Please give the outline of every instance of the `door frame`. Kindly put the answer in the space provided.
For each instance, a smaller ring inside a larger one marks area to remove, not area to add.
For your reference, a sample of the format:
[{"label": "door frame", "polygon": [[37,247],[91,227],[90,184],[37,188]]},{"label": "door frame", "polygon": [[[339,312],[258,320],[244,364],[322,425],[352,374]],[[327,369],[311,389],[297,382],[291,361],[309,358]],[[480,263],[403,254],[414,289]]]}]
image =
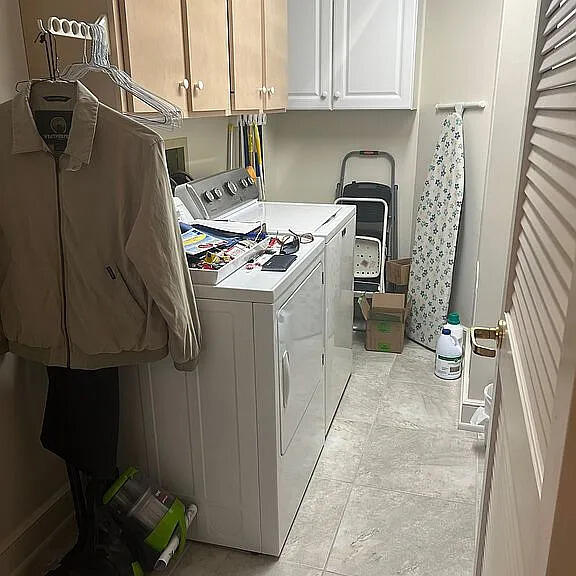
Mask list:
[{"label": "door frame", "polygon": [[[508,270],[508,254],[502,247],[510,245],[514,217],[516,192],[519,188],[524,144],[524,125],[528,108],[531,83],[537,12],[540,0],[504,0],[503,4],[495,86],[493,94],[489,147],[484,192],[484,198],[478,250],[476,292],[474,302],[473,325],[493,325],[501,314],[503,300],[505,293],[505,281]],[[478,357],[471,357],[468,379],[468,398],[464,398],[464,405],[472,404],[471,400],[482,401],[484,387],[495,380],[496,362]]]},{"label": "door frame", "polygon": [[[529,120],[529,113],[533,82],[533,73],[538,27],[538,18],[542,0],[504,0],[503,4],[497,69],[492,111],[490,141],[481,232],[478,254],[478,272],[474,316],[474,324],[495,325],[504,308],[508,290],[507,279],[512,262],[511,254],[513,233],[516,227],[516,215],[522,180],[522,171],[525,161],[526,139],[525,127]],[[477,377],[487,376],[495,383],[494,390],[493,409],[487,434],[486,457],[481,498],[480,518],[478,522],[474,576],[482,576],[485,542],[493,474],[495,450],[501,403],[501,391],[497,381],[498,359],[492,364],[493,372],[484,364],[480,366],[481,373]],[[523,31],[521,41],[517,38],[519,24]],[[473,366],[469,378],[473,378]],[[491,278],[486,283],[483,278]]]}]

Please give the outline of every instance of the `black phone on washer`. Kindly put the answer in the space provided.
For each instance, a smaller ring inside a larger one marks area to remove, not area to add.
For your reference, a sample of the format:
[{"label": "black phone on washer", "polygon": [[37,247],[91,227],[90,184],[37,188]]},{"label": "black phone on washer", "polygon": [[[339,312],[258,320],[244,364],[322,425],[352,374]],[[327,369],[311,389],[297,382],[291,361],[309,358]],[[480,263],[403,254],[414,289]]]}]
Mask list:
[{"label": "black phone on washer", "polygon": [[287,270],[297,258],[297,256],[293,254],[288,255],[282,254],[272,256],[265,264],[263,264],[261,269],[264,271],[268,271],[283,272]]}]

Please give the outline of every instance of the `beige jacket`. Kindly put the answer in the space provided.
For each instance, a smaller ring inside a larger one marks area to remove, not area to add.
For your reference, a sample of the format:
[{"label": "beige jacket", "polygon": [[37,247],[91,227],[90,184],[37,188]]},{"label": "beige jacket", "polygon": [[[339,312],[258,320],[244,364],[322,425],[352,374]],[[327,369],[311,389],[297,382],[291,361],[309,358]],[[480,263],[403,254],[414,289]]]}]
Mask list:
[{"label": "beige jacket", "polygon": [[10,352],[48,365],[90,369],[155,361],[170,353],[178,368],[193,369],[200,350],[200,329],[195,300],[173,206],[161,136],[100,103],[81,83],[68,87],[76,102],[66,150],[57,162],[36,128],[29,103],[30,89],[0,107],[0,353]]}]

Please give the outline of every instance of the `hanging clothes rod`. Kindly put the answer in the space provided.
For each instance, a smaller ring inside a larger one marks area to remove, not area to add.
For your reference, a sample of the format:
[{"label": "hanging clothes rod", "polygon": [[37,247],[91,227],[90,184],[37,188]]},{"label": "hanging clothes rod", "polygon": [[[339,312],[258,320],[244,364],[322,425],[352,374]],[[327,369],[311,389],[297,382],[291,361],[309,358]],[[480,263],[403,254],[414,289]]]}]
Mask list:
[{"label": "hanging clothes rod", "polygon": [[459,110],[474,109],[483,109],[487,106],[485,101],[479,101],[475,102],[473,101],[471,102],[465,102],[443,103],[438,103],[435,107],[436,111],[450,110],[454,110],[461,109]]},{"label": "hanging clothes rod", "polygon": [[[38,28],[42,33],[65,37],[87,40],[92,40],[90,28],[91,25],[85,22],[55,17],[49,17],[46,27],[41,19],[37,19]],[[108,42],[108,19],[106,15],[102,15],[97,19],[95,23],[101,26],[105,30],[106,38]]]}]

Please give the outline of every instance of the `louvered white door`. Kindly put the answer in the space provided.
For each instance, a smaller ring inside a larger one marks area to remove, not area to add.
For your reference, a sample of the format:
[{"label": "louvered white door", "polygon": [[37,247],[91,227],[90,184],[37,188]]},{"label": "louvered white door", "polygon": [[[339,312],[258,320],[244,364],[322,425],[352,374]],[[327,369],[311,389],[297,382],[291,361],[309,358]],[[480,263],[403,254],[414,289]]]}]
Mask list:
[{"label": "louvered white door", "polygon": [[576,351],[576,0],[542,0],[532,82],[533,86],[525,130],[525,159],[519,187],[504,312],[507,327],[499,351],[495,410],[485,486],[483,520],[480,532],[476,574],[486,576],[548,576],[576,574],[573,546],[576,535],[575,463],[576,459],[576,400],[574,396]]}]

